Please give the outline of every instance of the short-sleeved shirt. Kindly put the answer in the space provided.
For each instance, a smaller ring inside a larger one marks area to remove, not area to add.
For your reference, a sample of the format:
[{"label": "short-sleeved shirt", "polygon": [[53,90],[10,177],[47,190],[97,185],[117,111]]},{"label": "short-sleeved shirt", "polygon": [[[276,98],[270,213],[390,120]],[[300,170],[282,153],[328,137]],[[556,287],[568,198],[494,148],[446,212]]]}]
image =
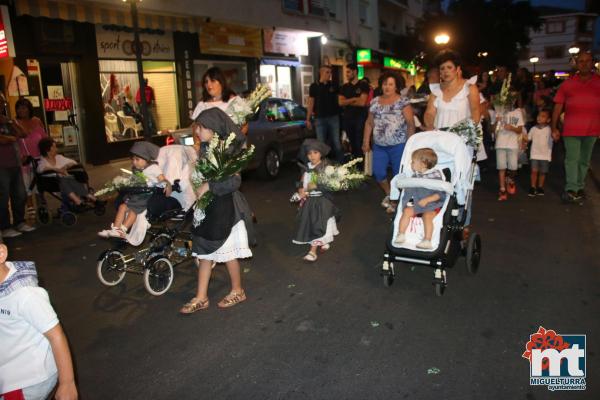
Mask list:
[{"label": "short-sleeved shirt", "polygon": [[47,291],[38,286],[24,285],[20,287],[18,281],[26,279],[27,271],[23,271],[19,265],[29,269],[33,263],[15,263],[7,262],[9,273],[5,280],[0,285],[0,394],[37,384],[44,381],[57,372],[56,364],[50,344],[44,334],[57,325],[59,321],[50,303]]},{"label": "short-sleeved shirt", "polygon": [[379,104],[380,97],[375,97],[372,102],[369,110],[373,115],[374,126],[373,131],[373,142],[379,146],[391,146],[407,142],[407,123],[403,114],[403,110],[409,103],[407,98],[402,97],[392,104],[386,105]]},{"label": "short-sleeved shirt", "polygon": [[[369,95],[370,89],[369,85],[365,82],[360,80],[355,84],[348,82],[341,87],[340,94],[347,99],[360,97],[363,94]],[[346,119],[353,119],[366,118],[368,114],[368,106],[345,106],[343,109],[343,117]]]},{"label": "short-sleeved shirt", "polygon": [[553,142],[550,126],[535,126],[530,129],[528,133],[528,140],[532,142],[530,158],[533,160],[542,160],[551,161]]},{"label": "short-sleeved shirt", "polygon": [[62,156],[64,155],[57,154],[55,160],[55,164],[50,163],[47,157],[42,157],[38,165],[37,172],[41,173],[49,169],[54,169],[52,168],[61,169],[66,166],[78,164],[75,160]]},{"label": "short-sleeved shirt", "polygon": [[[510,130],[501,129],[497,134],[496,139],[495,148],[500,149],[519,149],[519,141],[520,135]],[[503,122],[510,125],[515,126],[524,126],[524,121],[522,109],[518,108],[506,114],[503,118]]]},{"label": "short-sleeved shirt", "polygon": [[339,114],[338,95],[338,89],[330,82],[326,83],[316,82],[311,84],[309,90],[309,96],[314,98],[314,106],[313,111],[316,118],[322,118],[334,116]]},{"label": "short-sleeved shirt", "polygon": [[594,74],[590,79],[584,81],[577,75],[569,79],[561,84],[555,97],[553,102],[564,104],[565,115],[564,120],[563,136],[600,136],[600,77]]}]

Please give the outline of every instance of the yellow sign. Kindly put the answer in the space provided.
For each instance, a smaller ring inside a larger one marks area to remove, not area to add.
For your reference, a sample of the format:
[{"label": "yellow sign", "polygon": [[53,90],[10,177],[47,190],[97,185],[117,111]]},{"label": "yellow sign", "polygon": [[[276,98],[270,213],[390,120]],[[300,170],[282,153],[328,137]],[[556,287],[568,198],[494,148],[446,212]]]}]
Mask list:
[{"label": "yellow sign", "polygon": [[201,23],[201,31],[199,35],[200,43],[200,53],[205,54],[234,56],[258,58],[262,56],[261,30],[257,28],[243,26],[210,21]]}]

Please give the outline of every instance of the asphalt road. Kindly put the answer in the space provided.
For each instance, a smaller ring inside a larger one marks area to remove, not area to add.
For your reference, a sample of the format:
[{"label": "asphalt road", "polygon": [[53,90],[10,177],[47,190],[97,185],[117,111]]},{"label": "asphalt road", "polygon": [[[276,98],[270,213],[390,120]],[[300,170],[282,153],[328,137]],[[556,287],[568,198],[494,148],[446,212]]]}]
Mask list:
[{"label": "asphalt road", "polygon": [[[403,266],[392,288],[383,287],[379,270],[390,219],[379,206],[382,194],[372,181],[361,190],[336,196],[336,204],[342,209],[341,232],[331,249],[314,264],[301,262],[307,248],[292,244],[295,208],[288,203],[298,171],[293,165],[286,166],[279,180],[264,183],[249,175],[242,188],[258,217],[259,244],[251,260],[242,262],[244,284],[249,300],[231,309],[221,310],[215,305],[229,290],[225,266],[215,268],[209,291],[212,304],[208,310],[185,317],[178,314],[179,307],[194,295],[195,267],[190,263],[177,266],[173,288],[160,298],[147,295],[140,276],[128,275],[120,286],[109,288],[102,286],[95,273],[95,258],[108,245],[94,234],[109,224],[110,216],[83,215],[75,227],[65,228],[56,223],[8,242],[12,259],[34,259],[43,285],[47,289],[71,343],[82,399],[575,399],[600,399],[598,349],[600,333],[600,280],[598,240],[600,232],[600,193],[598,181],[589,181],[589,198],[584,205],[561,205],[558,195],[562,180],[560,164],[554,162],[545,198],[527,198],[526,172],[520,175],[519,193],[504,203],[497,203],[494,171],[484,174],[484,184],[477,185],[472,228],[483,236],[483,260],[478,275],[468,276],[462,257],[448,275],[449,285],[443,298],[434,297],[431,268]],[[521,357],[526,343],[540,325],[560,333],[587,334],[587,391],[550,393],[544,386],[529,386],[529,362]]]}]

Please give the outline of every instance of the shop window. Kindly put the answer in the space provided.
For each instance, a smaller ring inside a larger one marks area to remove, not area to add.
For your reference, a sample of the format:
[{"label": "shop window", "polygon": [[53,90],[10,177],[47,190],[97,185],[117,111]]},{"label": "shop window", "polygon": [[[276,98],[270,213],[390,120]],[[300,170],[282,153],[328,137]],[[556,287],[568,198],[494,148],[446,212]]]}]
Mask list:
[{"label": "shop window", "polygon": [[[100,80],[104,110],[105,133],[109,142],[132,139],[143,136],[143,128],[141,112],[141,95],[139,91],[139,79],[137,73],[137,65],[135,61],[121,60],[99,60]],[[149,122],[150,128],[159,135],[161,131],[176,129],[180,127],[178,109],[176,85],[176,77],[174,63],[169,61],[143,61],[144,77],[147,81],[146,99],[148,104]]]},{"label": "shop window", "polygon": [[247,71],[247,66],[245,62],[212,61],[208,60],[194,60],[194,82],[196,99],[202,99],[203,87],[202,77],[209,68],[218,67],[224,73],[227,84],[236,94],[241,95],[248,90]]},{"label": "shop window", "polygon": [[290,11],[295,12],[304,13],[304,0],[282,0],[282,6],[285,11]]},{"label": "shop window", "polygon": [[264,65],[260,65],[260,75],[261,83],[268,86],[271,90],[273,97],[291,99],[292,97],[292,80],[291,78],[292,74],[291,67],[284,66]]},{"label": "shop window", "polygon": [[369,3],[368,3],[364,1],[360,1],[359,4],[359,19],[361,24],[366,26],[370,26],[369,13]]},{"label": "shop window", "polygon": [[565,21],[550,21],[546,22],[546,33],[549,34],[560,33],[564,33],[565,31]]}]

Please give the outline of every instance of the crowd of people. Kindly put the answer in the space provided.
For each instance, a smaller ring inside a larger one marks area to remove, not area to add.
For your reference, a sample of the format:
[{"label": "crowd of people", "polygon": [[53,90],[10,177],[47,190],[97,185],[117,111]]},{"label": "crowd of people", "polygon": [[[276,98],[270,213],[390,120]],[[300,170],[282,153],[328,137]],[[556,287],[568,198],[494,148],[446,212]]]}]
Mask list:
[{"label": "crowd of people", "polygon": [[[484,168],[489,155],[495,152],[499,183],[498,200],[503,201],[516,193],[515,176],[520,165],[531,164],[529,196],[543,195],[546,176],[552,156],[552,145],[562,137],[566,151],[566,182],[563,200],[570,202],[585,197],[584,184],[595,140],[600,134],[600,78],[592,70],[593,61],[590,53],[582,53],[576,58],[577,74],[557,87],[554,76],[534,81],[527,70],[519,69],[511,83],[507,68],[499,66],[492,80],[487,74],[467,79],[460,57],[452,51],[444,51],[435,59],[435,66],[427,72],[427,83],[415,90],[406,88],[401,74],[383,72],[377,92],[358,77],[356,64],[346,67],[346,84],[339,89],[331,82],[331,66],[324,65],[319,70],[319,80],[310,87],[306,125],[315,129],[317,138],[304,143],[302,151],[307,160],[307,170],[299,183],[298,196],[302,201],[293,243],[310,246],[304,261],[316,262],[318,250],[327,251],[338,233],[337,211],[331,197],[314,183],[311,173],[325,170],[329,166],[328,155],[339,163],[345,156],[341,141],[341,127],[347,134],[352,158],[372,154],[372,172],[384,195],[381,205],[391,214],[399,206],[402,213],[394,243],[402,246],[409,220],[420,215],[424,223],[424,236],[416,247],[423,250],[432,249],[432,220],[445,197],[444,192],[419,188],[408,190],[400,206],[390,199],[389,168],[397,176],[406,142],[418,130],[445,130],[466,119],[483,126],[484,143],[468,148]],[[0,394],[7,398],[45,398],[58,383],[56,399],[77,399],[72,362],[65,336],[44,290],[38,287],[35,266],[28,262],[7,262],[8,248],[0,244],[0,314],[10,319],[10,324],[0,323]],[[214,198],[203,211],[201,222],[192,229],[192,250],[198,267],[197,286],[193,297],[180,308],[180,313],[188,315],[209,308],[208,286],[215,263],[226,263],[232,290],[217,303],[220,308],[232,307],[246,300],[238,259],[252,257],[253,234],[250,208],[240,191],[241,175],[237,173],[222,180],[208,180],[193,189],[197,200],[210,191]],[[31,173],[27,168],[31,157],[41,159],[40,166],[66,176],[69,159],[60,158],[51,139],[47,139],[42,124],[33,117],[31,104],[22,99],[17,105],[17,121],[0,116],[0,225],[4,237],[12,237],[35,229],[23,221],[27,199],[26,185]],[[236,126],[224,111],[235,94],[229,89],[221,71],[212,67],[203,78],[204,97],[193,112],[193,129],[198,157],[205,157],[214,137],[230,143],[234,152],[244,147],[246,126]],[[163,185],[162,197],[171,196],[171,186],[157,163],[157,148],[149,143],[137,142],[131,149],[133,167],[151,178],[146,184],[153,186]],[[134,195],[123,198],[114,223],[100,235],[124,238],[136,219],[150,207],[151,196]],[[420,148],[411,153],[411,166],[416,178],[442,180],[441,172],[434,169],[438,157],[431,148]],[[65,179],[61,191],[75,203],[97,200],[73,181]],[[426,107],[419,111],[411,105],[410,96],[428,95]],[[465,225],[470,223],[469,207]],[[529,141],[530,157],[526,156]]]}]

